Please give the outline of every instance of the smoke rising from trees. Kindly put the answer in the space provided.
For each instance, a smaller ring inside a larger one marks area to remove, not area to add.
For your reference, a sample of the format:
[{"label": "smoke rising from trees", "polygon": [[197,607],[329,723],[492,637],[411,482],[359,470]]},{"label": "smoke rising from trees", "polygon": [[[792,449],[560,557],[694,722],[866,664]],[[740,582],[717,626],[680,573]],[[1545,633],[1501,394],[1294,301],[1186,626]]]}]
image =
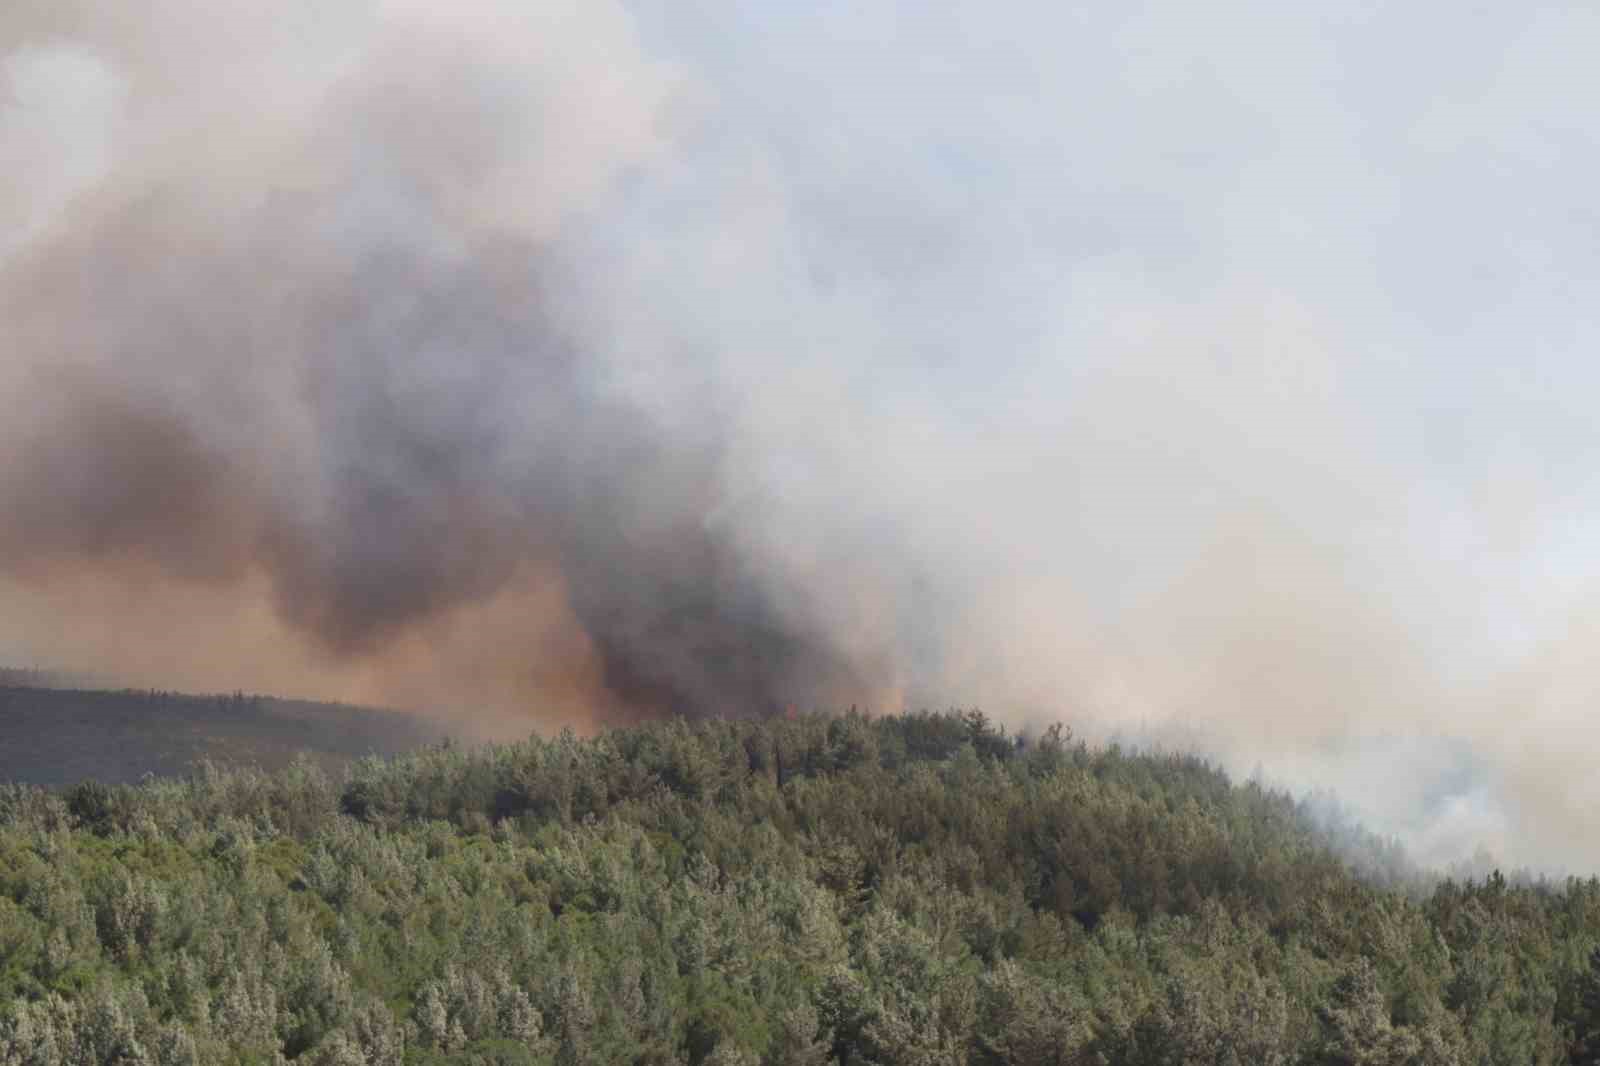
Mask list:
[{"label": "smoke rising from trees", "polygon": [[[452,709],[487,734],[679,711],[735,714],[789,706],[978,703],[1018,726],[1066,716],[1091,733],[1196,740],[1233,765],[1369,798],[1360,813],[1441,858],[1483,841],[1519,860],[1593,852],[1585,751],[1595,679],[1582,649],[1594,616],[1592,366],[1596,277],[1587,181],[1600,155],[1572,103],[1593,96],[1594,17],[1581,11],[1463,13],[1431,4],[1349,18],[1331,8],[957,7],[730,9],[711,4],[344,3],[282,7],[13,3],[0,16],[0,323],[0,654],[167,686],[238,687]],[[1443,55],[1430,44],[1445,19],[1459,45]]]}]

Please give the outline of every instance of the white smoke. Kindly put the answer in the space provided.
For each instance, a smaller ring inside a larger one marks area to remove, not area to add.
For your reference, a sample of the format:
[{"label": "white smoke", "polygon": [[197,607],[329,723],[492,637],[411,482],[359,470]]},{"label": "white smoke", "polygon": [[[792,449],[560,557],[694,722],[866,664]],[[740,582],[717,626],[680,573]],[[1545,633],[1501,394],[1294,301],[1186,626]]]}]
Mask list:
[{"label": "white smoke", "polygon": [[1017,725],[1063,716],[1088,733],[1185,737],[1240,771],[1337,789],[1367,821],[1437,862],[1486,844],[1512,862],[1600,864],[1590,827],[1595,578],[1597,218],[1590,193],[1600,154],[1581,102],[1595,96],[1600,17],[1581,6],[1467,11],[1435,3],[1358,11],[1337,5],[841,5],[398,3],[117,5],[86,1],[13,6],[1,14],[0,383],[24,415],[0,430],[1,651],[144,677],[494,708],[515,726],[683,705],[977,703]]}]

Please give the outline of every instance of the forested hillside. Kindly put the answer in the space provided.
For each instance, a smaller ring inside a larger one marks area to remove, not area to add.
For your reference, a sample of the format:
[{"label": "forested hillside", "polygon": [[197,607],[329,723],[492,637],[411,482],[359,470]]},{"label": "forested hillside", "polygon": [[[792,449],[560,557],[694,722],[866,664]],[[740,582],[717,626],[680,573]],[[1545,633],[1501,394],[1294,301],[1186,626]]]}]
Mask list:
[{"label": "forested hillside", "polygon": [[306,762],[276,773],[223,769],[117,788],[86,782],[59,793],[8,785],[0,807],[0,1064],[364,1064],[707,1063],[1514,1064],[1594,1061],[1600,1047],[1600,883],[1516,887],[1500,877],[1409,892],[1355,876],[1295,802],[1189,758],[1088,749],[1057,730],[1024,744],[974,714],[658,723],[582,741],[569,736],[477,750],[442,747],[357,764],[341,784]]},{"label": "forested hillside", "polygon": [[187,773],[201,759],[280,770],[301,754],[333,773],[360,756],[376,753],[395,754],[443,739],[442,727],[421,716],[345,705],[242,694],[203,696],[161,691],[61,687],[54,676],[36,671],[0,670],[0,780],[58,787],[91,778],[107,783],[135,782],[146,774],[175,775]]}]

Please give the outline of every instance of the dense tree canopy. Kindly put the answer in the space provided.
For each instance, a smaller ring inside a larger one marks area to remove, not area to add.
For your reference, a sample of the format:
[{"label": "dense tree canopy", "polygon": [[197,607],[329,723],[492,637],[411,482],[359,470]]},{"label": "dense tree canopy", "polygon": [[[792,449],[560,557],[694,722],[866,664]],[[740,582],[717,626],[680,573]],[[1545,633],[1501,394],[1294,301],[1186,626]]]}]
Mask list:
[{"label": "dense tree canopy", "polygon": [[0,787],[0,1064],[494,1064],[590,1063],[1171,1064],[1508,1064],[1600,1061],[1600,883],[1512,884],[1501,876],[1422,889],[1383,878],[1381,861],[1358,873],[1330,836],[1286,795],[1242,784],[1196,758],[1088,749],[1057,728],[1026,744],[971,713],[658,723],[581,741],[570,735],[473,750],[448,745],[357,764],[340,784],[308,762],[275,774],[204,767],[195,776],[114,787],[85,782],[61,792]]}]

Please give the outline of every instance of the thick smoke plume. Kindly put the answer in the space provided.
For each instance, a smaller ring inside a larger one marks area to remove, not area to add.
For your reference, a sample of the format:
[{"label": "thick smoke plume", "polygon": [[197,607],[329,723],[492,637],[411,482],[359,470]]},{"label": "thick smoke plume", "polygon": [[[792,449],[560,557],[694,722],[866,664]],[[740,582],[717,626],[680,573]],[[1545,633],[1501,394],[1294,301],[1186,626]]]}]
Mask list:
[{"label": "thick smoke plume", "polygon": [[[676,431],[608,384],[607,362],[571,308],[588,297],[562,228],[581,227],[600,194],[661,151],[679,79],[641,54],[622,13],[610,9],[485,7],[452,15],[392,4],[285,27],[176,6],[134,30],[95,6],[39,22],[7,60],[23,152],[23,173],[54,163],[64,172],[13,194],[24,236],[7,258],[3,302],[14,418],[6,431],[0,545],[10,575],[34,585],[133,582],[159,604],[176,585],[266,598],[273,632],[252,638],[299,643],[328,670],[373,661],[387,674],[412,643],[447,644],[432,691],[407,692],[404,674],[372,696],[484,703],[478,685],[499,686],[493,705],[534,709],[553,689],[571,704],[650,711],[736,711],[859,691],[874,682],[845,651],[782,616],[727,534],[709,525],[726,444],[709,409],[703,429]],[[157,622],[113,613],[116,644],[171,640]]]},{"label": "thick smoke plume", "polygon": [[135,684],[266,690],[442,709],[486,735],[663,713],[765,713],[782,707],[980,703],[1021,728],[1063,716],[1091,734],[1200,744],[1238,770],[1353,797],[1357,814],[1440,861],[1486,846],[1515,861],[1600,864],[1590,827],[1593,578],[1597,265],[1590,189],[1600,153],[1575,102],[1593,97],[1597,20],[1583,11],[1471,13],[1428,4],[1354,14],[1337,5],[954,5],[856,6],[380,0],[277,4],[23,0],[0,12],[0,661],[85,668]]}]

